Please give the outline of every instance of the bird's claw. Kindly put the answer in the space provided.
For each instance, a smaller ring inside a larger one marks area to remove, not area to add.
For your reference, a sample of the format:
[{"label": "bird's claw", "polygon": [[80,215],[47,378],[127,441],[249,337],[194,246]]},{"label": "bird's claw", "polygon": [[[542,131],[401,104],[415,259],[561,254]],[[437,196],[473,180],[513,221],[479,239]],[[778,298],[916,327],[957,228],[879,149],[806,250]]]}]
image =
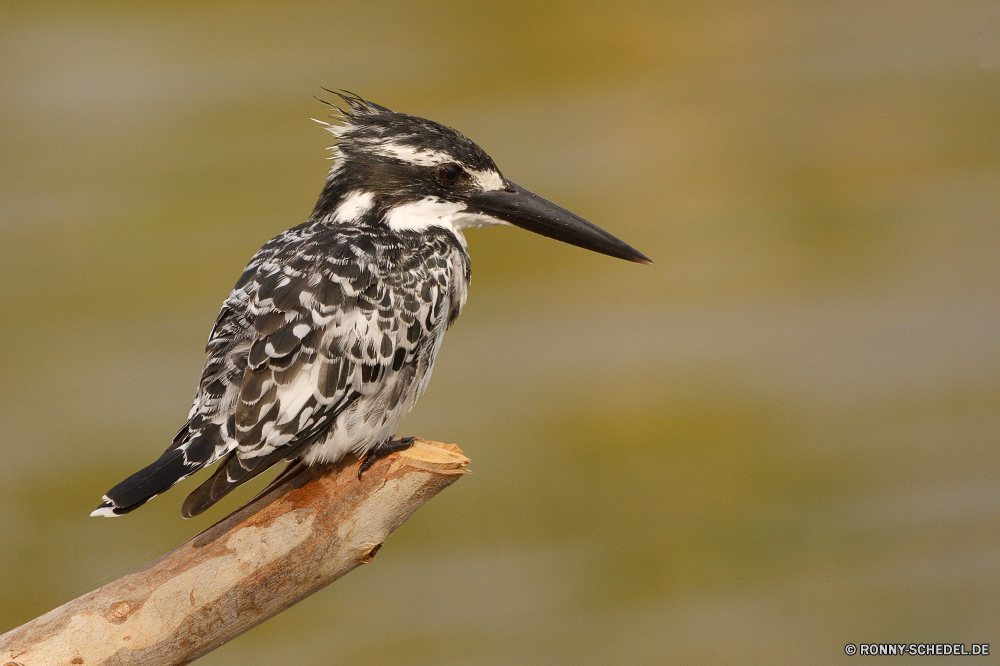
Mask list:
[{"label": "bird's claw", "polygon": [[411,446],[415,438],[413,437],[406,437],[397,439],[391,439],[376,445],[368,452],[359,468],[358,475],[359,481],[362,477],[363,473],[369,469],[375,462],[395,452],[405,450]]}]

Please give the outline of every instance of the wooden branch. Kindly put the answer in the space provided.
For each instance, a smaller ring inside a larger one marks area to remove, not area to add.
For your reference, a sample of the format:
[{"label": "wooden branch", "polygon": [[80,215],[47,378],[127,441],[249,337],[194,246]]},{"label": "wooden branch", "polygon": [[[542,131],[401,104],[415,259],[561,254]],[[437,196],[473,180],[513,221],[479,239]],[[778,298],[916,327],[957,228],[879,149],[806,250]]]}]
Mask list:
[{"label": "wooden branch", "polygon": [[411,448],[380,460],[358,480],[356,461],[306,468],[176,549],[143,568],[68,603],[0,636],[0,665],[53,666],[71,665],[160,666],[187,664],[287,608],[373,558],[385,539],[427,500],[462,476],[467,459],[456,446],[417,440]]}]

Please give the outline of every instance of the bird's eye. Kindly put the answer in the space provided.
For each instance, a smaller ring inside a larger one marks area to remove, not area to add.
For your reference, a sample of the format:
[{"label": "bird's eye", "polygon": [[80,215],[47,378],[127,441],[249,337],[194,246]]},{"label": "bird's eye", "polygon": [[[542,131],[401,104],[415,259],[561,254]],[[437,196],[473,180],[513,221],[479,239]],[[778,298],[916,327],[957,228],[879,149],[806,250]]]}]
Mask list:
[{"label": "bird's eye", "polygon": [[439,166],[436,172],[436,178],[441,184],[448,185],[453,185],[458,180],[459,172],[459,168],[453,164],[445,164],[440,166]]}]

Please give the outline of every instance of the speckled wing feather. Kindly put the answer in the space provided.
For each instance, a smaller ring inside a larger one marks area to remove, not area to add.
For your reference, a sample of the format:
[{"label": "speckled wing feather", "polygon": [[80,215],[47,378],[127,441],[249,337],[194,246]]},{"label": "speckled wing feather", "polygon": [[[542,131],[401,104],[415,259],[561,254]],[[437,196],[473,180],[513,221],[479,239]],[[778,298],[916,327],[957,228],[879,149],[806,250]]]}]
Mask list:
[{"label": "speckled wing feather", "polygon": [[[311,223],[294,228],[270,241],[255,255],[222,308],[207,345],[208,358],[189,419],[159,460],[109,491],[105,504],[116,514],[128,512],[203,467],[228,455],[224,465],[185,501],[184,515],[197,515],[232,489],[278,462],[303,455],[304,449],[323,439],[346,409],[364,401],[363,413],[351,413],[369,432],[383,436],[377,425],[397,422],[427,382],[440,338],[464,302],[468,266],[455,242],[446,235],[377,234],[367,229]],[[378,443],[358,436],[351,447],[359,453]],[[465,269],[457,282],[452,271]],[[351,429],[351,423],[336,424]]]}]

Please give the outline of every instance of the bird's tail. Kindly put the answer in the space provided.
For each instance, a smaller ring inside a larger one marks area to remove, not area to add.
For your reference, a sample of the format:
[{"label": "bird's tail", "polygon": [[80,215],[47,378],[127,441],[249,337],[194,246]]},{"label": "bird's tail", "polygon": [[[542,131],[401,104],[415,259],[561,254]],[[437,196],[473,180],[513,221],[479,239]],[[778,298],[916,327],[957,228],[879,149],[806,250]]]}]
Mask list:
[{"label": "bird's tail", "polygon": [[202,465],[192,465],[187,461],[183,449],[171,447],[158,460],[127,478],[108,491],[103,497],[103,502],[89,515],[93,516],[114,517],[126,514],[138,508],[154,497],[164,492],[178,482],[193,474]]},{"label": "bird's tail", "polygon": [[127,478],[104,494],[102,503],[92,512],[90,516],[116,517],[131,512],[217,459],[226,452],[228,443],[225,438],[225,434],[219,424],[189,421],[176,434],[171,445],[156,461]]},{"label": "bird's tail", "polygon": [[290,447],[286,450],[278,449],[265,456],[240,458],[237,451],[230,452],[215,470],[211,477],[189,495],[182,506],[182,517],[191,518],[201,514],[237,487],[251,480],[279,462],[294,460],[304,446],[313,440],[309,439],[299,445]]}]

